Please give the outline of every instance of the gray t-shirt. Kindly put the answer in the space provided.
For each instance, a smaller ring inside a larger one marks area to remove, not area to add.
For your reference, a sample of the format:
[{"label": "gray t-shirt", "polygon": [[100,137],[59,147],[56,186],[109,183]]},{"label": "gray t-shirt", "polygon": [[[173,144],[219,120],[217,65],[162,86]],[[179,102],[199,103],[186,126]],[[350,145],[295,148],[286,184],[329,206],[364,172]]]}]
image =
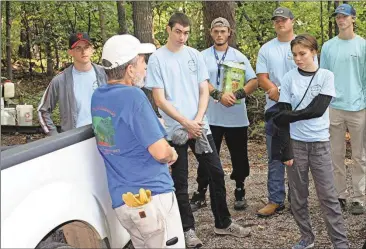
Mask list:
[{"label": "gray t-shirt", "polygon": [[[209,78],[206,66],[202,56],[198,50],[185,46],[179,51],[174,53],[167,49],[164,45],[150,56],[147,69],[146,88],[150,89],[155,88],[161,88],[165,90],[165,97],[176,109],[180,114],[189,119],[193,120],[198,112],[199,96],[199,88],[200,84]],[[183,127],[176,121],[159,109],[159,112],[164,120],[165,121],[166,129],[168,135],[167,139],[171,141],[171,136],[175,130]],[[209,125],[205,115],[203,121],[205,124],[204,128],[208,130],[208,134],[210,134]]]}]

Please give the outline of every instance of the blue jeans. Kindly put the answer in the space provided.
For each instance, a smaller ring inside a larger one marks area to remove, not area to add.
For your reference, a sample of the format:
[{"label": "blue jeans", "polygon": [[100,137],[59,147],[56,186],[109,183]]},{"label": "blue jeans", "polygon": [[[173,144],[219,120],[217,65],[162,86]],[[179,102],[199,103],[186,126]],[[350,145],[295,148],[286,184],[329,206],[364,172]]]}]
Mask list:
[{"label": "blue jeans", "polygon": [[267,184],[268,192],[268,196],[269,202],[275,203],[278,204],[283,204],[285,199],[285,166],[281,161],[277,160],[272,160],[271,156],[272,142],[272,136],[271,136],[267,134],[266,137],[266,141],[268,157],[268,180]]}]

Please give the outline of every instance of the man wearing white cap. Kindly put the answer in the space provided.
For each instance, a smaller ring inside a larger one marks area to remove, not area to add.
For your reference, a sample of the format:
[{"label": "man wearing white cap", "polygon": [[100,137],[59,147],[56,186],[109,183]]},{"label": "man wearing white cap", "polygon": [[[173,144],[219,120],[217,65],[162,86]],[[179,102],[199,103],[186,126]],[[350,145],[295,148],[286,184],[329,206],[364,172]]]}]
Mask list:
[{"label": "man wearing white cap", "polygon": [[135,248],[184,248],[185,244],[178,206],[174,191],[173,181],[170,175],[168,167],[177,160],[177,152],[165,141],[166,133],[147,98],[140,88],[144,86],[144,81],[146,74],[145,54],[154,52],[156,47],[152,44],[143,44],[137,39],[130,35],[114,35],[104,44],[102,55],[102,64],[108,78],[108,84],[96,89],[92,97],[91,111],[93,128],[96,138],[98,149],[105,162],[110,195],[112,200],[112,205],[121,223],[131,235],[131,239]]}]

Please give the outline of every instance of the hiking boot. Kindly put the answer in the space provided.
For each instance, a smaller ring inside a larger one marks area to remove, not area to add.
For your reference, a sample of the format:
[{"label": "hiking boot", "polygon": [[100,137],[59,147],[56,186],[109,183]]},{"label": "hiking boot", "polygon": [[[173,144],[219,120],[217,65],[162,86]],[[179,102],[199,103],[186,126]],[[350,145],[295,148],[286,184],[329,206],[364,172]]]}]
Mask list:
[{"label": "hiking boot", "polygon": [[350,210],[351,214],[356,215],[360,215],[364,213],[365,212],[364,208],[361,203],[357,202],[352,202]]},{"label": "hiking boot", "polygon": [[245,197],[245,189],[241,188],[236,188],[234,193],[235,197],[234,208],[236,210],[242,210],[246,208],[248,206]]},{"label": "hiking boot", "polygon": [[251,229],[249,228],[245,228],[233,222],[232,222],[229,227],[221,229],[215,227],[214,230],[215,234],[222,235],[230,235],[241,238],[246,237],[250,235]]},{"label": "hiking boot", "polygon": [[190,201],[190,204],[192,212],[194,212],[201,208],[206,207],[207,207],[207,205],[205,197],[205,193],[198,192],[194,192],[192,197]]},{"label": "hiking boot", "polygon": [[346,206],[347,202],[346,204],[346,199],[338,198],[339,204],[340,202],[341,210],[344,211],[346,210]]},{"label": "hiking boot", "polygon": [[268,217],[274,214],[279,211],[283,210],[285,207],[285,205],[283,204],[279,205],[281,204],[271,203],[271,202],[266,205],[266,206],[261,209],[257,211],[257,215],[260,217]]},{"label": "hiking boot", "polygon": [[292,249],[306,249],[313,248],[314,246],[314,242],[310,243],[305,241],[306,240],[301,240],[301,241],[297,243],[297,244],[292,247]]},{"label": "hiking boot", "polygon": [[185,244],[186,242],[186,247],[191,248],[195,248],[202,247],[203,243],[202,242],[197,236],[195,232],[195,230],[191,229],[187,230],[189,231],[184,232]]}]

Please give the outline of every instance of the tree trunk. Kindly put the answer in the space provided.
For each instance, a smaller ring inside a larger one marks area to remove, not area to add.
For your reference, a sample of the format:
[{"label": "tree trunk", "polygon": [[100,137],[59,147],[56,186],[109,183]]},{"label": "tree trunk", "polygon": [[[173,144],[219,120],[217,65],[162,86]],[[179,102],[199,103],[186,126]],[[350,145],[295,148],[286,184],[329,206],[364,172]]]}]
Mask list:
[{"label": "tree trunk", "polygon": [[132,2],[133,8],[133,17],[134,31],[134,35],[142,42],[148,42],[153,43],[153,22],[152,9],[151,2],[134,1]]},{"label": "tree trunk", "polygon": [[118,14],[119,32],[117,33],[121,34],[125,34],[129,32],[128,31],[126,20],[126,13],[125,6],[124,8],[125,2],[122,0],[118,0],[116,1]]},{"label": "tree trunk", "polygon": [[[147,1],[132,1],[133,11],[133,19],[134,33],[135,37],[139,39],[142,42],[154,43],[153,40],[153,22],[152,9],[151,2]],[[157,107],[154,102],[152,96],[152,92],[144,88],[143,90],[148,98],[154,110],[157,111]]]},{"label": "tree trunk", "polygon": [[[334,21],[334,33],[336,37],[339,33],[339,29],[337,23],[336,25],[336,21]],[[334,11],[339,5],[339,1],[334,1]]]},{"label": "tree trunk", "polygon": [[11,49],[11,10],[11,3],[10,1],[6,1],[6,43],[6,51],[7,69],[7,75],[8,79],[12,80],[13,78],[12,69],[11,54],[12,56]]},{"label": "tree trunk", "polygon": [[100,23],[100,30],[102,38],[103,44],[105,43],[107,39],[105,27],[105,18],[104,11],[102,5],[102,4],[100,1],[98,4],[99,17]]},{"label": "tree trunk", "polygon": [[323,16],[323,5],[322,3],[324,2],[320,1],[320,18],[321,34],[321,47],[324,43],[324,31]]},{"label": "tree trunk", "polygon": [[46,22],[44,27],[45,33],[45,50],[47,61],[47,73],[46,71],[47,76],[53,76],[53,60],[52,56],[51,39],[51,24],[48,22]]},{"label": "tree trunk", "polygon": [[232,30],[232,33],[229,42],[230,46],[236,47],[236,37],[235,30],[236,26],[235,17],[235,3],[231,1],[205,1],[201,4],[203,4],[203,14],[205,35],[206,47],[210,47],[213,43],[212,39],[210,35],[210,27],[211,23],[215,18],[220,17],[226,18],[229,22]]},{"label": "tree trunk", "polygon": [[24,1],[21,6],[21,20],[20,39],[20,44],[18,48],[18,56],[22,58],[28,58],[29,52],[26,48],[27,40],[27,33],[26,29],[27,25],[26,16],[27,18],[27,13]]},{"label": "tree trunk", "polygon": [[329,1],[328,2],[327,8],[328,14],[328,39],[334,38],[333,37],[332,26],[332,22],[333,18],[331,16],[331,3],[333,2]]},{"label": "tree trunk", "polygon": [[59,53],[57,41],[55,41],[54,46],[55,52],[56,62],[55,69],[58,70],[60,65],[59,66],[60,62],[59,57]]}]

